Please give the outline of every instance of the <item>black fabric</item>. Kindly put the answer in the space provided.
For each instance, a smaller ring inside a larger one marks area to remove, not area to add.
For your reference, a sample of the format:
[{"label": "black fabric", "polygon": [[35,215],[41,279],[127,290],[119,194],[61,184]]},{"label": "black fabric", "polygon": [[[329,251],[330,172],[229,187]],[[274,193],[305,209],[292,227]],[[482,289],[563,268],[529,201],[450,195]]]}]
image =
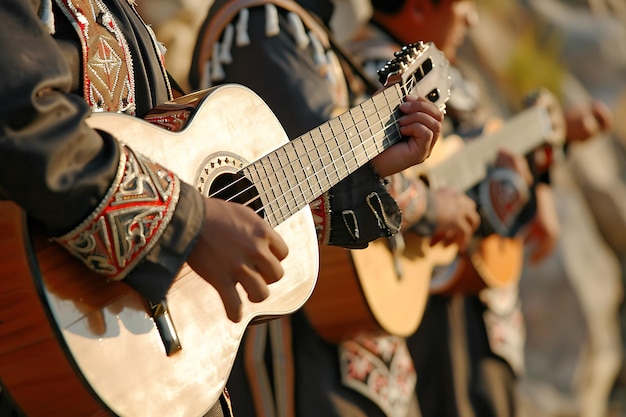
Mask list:
[{"label": "black fabric", "polygon": [[18,408],[10,397],[9,393],[2,387],[0,387],[0,417],[26,417]]},{"label": "black fabric", "polygon": [[469,296],[464,299],[465,315],[465,320],[467,328],[468,348],[470,371],[470,380],[468,386],[468,395],[476,416],[493,417],[514,417],[516,413],[516,377],[511,367],[503,359],[492,352],[488,342],[483,313],[487,309],[477,296]]},{"label": "black fabric", "polygon": [[[295,416],[300,417],[387,417],[376,404],[359,393],[342,385],[339,364],[337,347],[325,341],[317,335],[303,311],[299,311],[289,317],[292,329],[294,364],[296,372],[295,393]],[[237,417],[260,417],[255,411],[249,384],[247,379],[244,365],[243,350],[240,348],[226,386],[232,397],[233,415]],[[270,379],[272,371],[270,358],[271,354],[271,348],[268,343],[266,353],[268,370]],[[347,404],[354,405],[350,409]]]},{"label": "black fabric", "polygon": [[452,366],[450,354],[450,324],[448,318],[448,297],[434,295],[429,297],[422,320],[416,332],[407,339],[407,345],[414,363],[417,376],[416,392],[420,403],[420,409],[423,417],[451,417],[457,415]]},{"label": "black fabric", "polygon": [[[486,417],[516,417],[516,378],[512,369],[503,359],[492,352],[488,342],[483,316],[486,307],[477,296],[464,296],[457,299],[462,305],[462,315],[458,316],[450,312],[450,297],[434,295],[430,297],[421,323],[416,333],[406,340],[412,357],[418,377],[416,389],[423,417],[460,417],[465,403],[460,401],[455,390],[455,383],[463,391],[460,395],[466,400],[475,416]],[[451,326],[462,329],[466,344],[462,346],[456,346],[457,350],[452,353]],[[467,375],[459,369],[459,361],[461,367],[468,366]],[[459,381],[464,375],[467,379]]]},{"label": "black fabric", "polygon": [[[341,182],[338,186],[333,188],[331,192],[331,206],[333,210],[331,217],[331,244],[348,248],[366,248],[369,242],[380,237],[389,237],[398,232],[402,219],[400,209],[395,201],[389,194],[383,181],[380,181],[369,167],[365,166]],[[373,184],[377,187],[372,189]]]}]

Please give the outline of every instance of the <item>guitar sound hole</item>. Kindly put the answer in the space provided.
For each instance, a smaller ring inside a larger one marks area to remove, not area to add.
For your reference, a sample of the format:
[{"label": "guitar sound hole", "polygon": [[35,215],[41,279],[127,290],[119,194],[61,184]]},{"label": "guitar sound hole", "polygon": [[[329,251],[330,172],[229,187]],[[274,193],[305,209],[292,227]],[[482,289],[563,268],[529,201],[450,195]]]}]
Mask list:
[{"label": "guitar sound hole", "polygon": [[218,198],[225,200],[239,203],[250,207],[262,217],[264,217],[263,203],[255,186],[244,176],[240,173],[222,173],[214,179],[209,188],[209,195]]}]

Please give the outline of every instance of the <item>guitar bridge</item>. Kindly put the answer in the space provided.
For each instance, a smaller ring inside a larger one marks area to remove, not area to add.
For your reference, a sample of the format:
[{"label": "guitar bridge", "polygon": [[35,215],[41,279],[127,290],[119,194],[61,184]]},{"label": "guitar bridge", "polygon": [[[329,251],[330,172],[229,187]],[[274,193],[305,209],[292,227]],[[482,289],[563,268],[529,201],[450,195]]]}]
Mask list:
[{"label": "guitar bridge", "polygon": [[178,335],[168,310],[166,301],[164,300],[157,304],[149,303],[152,317],[158,330],[166,352],[167,356],[170,356],[182,349]]},{"label": "guitar bridge", "polygon": [[394,266],[394,270],[397,278],[401,280],[403,276],[403,270],[402,266],[401,259],[406,247],[404,239],[402,233],[399,232],[394,235],[388,238],[388,242],[392,257]]}]

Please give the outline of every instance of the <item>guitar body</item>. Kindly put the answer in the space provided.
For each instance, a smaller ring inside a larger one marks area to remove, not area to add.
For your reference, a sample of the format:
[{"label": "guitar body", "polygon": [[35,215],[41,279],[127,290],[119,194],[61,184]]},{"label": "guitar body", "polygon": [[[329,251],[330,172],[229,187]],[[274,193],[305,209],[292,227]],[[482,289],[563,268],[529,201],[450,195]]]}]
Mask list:
[{"label": "guitar body", "polygon": [[413,233],[406,233],[402,237],[406,246],[401,253],[391,252],[388,239],[379,239],[370,243],[367,249],[351,250],[325,245],[320,245],[320,272],[315,290],[304,307],[310,322],[324,339],[333,344],[362,332],[383,332],[400,336],[408,336],[415,332],[421,321],[429,292],[430,276],[436,265],[448,265],[455,261],[457,252],[453,247],[444,248],[443,245],[429,246],[429,239],[421,237]]},{"label": "guitar body", "polygon": [[462,294],[476,294],[483,289],[489,287],[503,287],[516,282],[520,279],[523,265],[523,241],[519,238],[507,238],[494,234],[479,240],[467,253],[459,254],[459,259],[438,273],[433,274],[429,289],[430,294],[441,294],[445,295]]},{"label": "guitar body", "polygon": [[[91,416],[112,414],[126,416],[200,416],[207,412],[219,397],[227,380],[246,326],[255,320],[292,313],[303,305],[315,286],[318,266],[317,239],[311,213],[307,206],[275,227],[289,246],[289,255],[283,262],[285,277],[270,286],[270,297],[261,303],[250,303],[243,289],[239,288],[245,318],[237,324],[227,320],[219,293],[184,264],[168,293],[167,303],[182,349],[168,356],[145,302],[139,295],[123,283],[110,281],[87,270],[84,265],[34,229],[16,206],[4,201],[0,207],[0,375],[10,394],[29,416]],[[136,151],[172,170],[185,182],[200,185],[226,177],[239,170],[239,163],[248,164],[289,141],[283,129],[266,104],[246,87],[227,85],[212,90],[205,96],[199,95],[195,98],[203,101],[183,131],[173,133],[137,118],[110,113],[98,114],[88,119],[89,125],[112,133]]]},{"label": "guitar body", "polygon": [[367,249],[352,250],[326,245],[320,245],[320,271],[315,289],[304,308],[311,323],[322,338],[331,343],[337,343],[361,332],[381,332],[404,337],[413,334],[419,326],[430,294],[475,294],[487,287],[501,287],[516,282],[521,277],[523,258],[523,242],[517,238],[505,238],[498,235],[492,235],[478,241],[475,247],[467,253],[460,253],[455,245],[445,247],[441,243],[430,246],[430,239],[411,232],[402,233],[404,249],[394,252],[385,238],[371,242]]}]

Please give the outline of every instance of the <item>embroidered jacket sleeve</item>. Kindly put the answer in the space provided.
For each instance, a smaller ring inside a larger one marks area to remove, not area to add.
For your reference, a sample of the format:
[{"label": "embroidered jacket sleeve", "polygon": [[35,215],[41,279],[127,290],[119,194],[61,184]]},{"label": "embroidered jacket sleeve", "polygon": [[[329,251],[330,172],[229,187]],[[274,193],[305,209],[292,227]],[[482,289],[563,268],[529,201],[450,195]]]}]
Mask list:
[{"label": "embroidered jacket sleeve", "polygon": [[[172,173],[122,146],[110,134],[90,129],[83,121],[91,111],[81,96],[70,92],[77,83],[72,74],[80,73],[70,66],[48,30],[42,23],[32,2],[20,0],[5,0],[0,3],[0,91],[0,198],[12,200],[20,206],[34,219],[43,224],[51,236],[95,270],[113,279],[125,279],[149,299],[157,301],[162,298],[189,251],[201,227],[203,206],[199,194],[193,188],[181,183]],[[133,180],[141,181],[151,190],[133,191]],[[135,195],[143,198],[144,205],[128,204]],[[162,175],[159,182],[153,174],[159,171]]]},{"label": "embroidered jacket sleeve", "polygon": [[[289,137],[295,138],[320,125],[348,108],[348,96],[343,73],[337,70],[336,55],[323,47],[314,32],[307,29],[295,14],[273,5],[267,5],[240,10],[223,32],[218,43],[210,47],[218,53],[213,54],[210,62],[199,62],[201,43],[197,44],[189,82],[195,88],[205,88],[211,85],[234,82],[245,85],[258,94],[269,106],[280,121]],[[311,204],[313,210],[320,243],[327,243],[347,247],[366,247],[368,242],[382,236],[389,236],[398,230],[401,217],[401,212],[387,191],[385,182],[378,177],[368,163]],[[217,0],[201,31],[200,40],[214,18],[214,10],[225,2]]]}]

